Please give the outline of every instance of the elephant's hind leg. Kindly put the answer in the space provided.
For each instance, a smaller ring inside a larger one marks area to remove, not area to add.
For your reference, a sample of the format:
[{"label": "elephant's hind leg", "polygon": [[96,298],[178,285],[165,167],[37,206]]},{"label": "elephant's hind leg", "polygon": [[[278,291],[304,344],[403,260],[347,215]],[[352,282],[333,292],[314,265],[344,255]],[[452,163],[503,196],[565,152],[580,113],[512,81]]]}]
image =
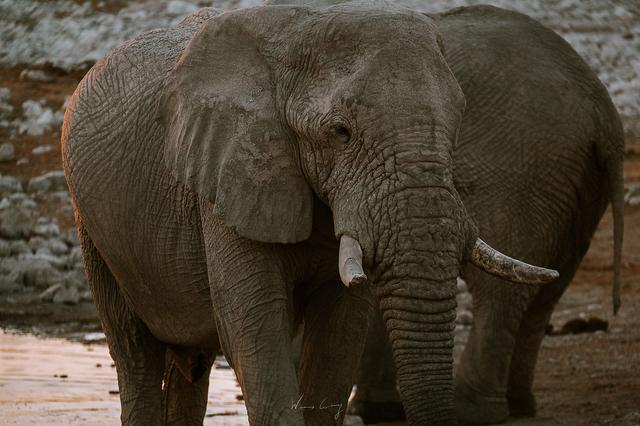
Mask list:
[{"label": "elephant's hind leg", "polygon": [[474,318],[470,334],[456,372],[456,407],[458,419],[466,423],[479,424],[491,424],[505,421],[509,415],[509,408],[506,396],[508,376],[511,358],[516,342],[516,338],[523,315],[538,291],[537,287],[506,283],[500,279],[475,271],[466,277],[473,295],[473,306]]},{"label": "elephant's hind leg", "polygon": [[88,234],[80,218],[76,214],[76,223],[83,254],[84,264],[88,282],[102,327],[105,333],[110,352],[116,366],[122,411],[121,420],[123,425],[159,425],[161,421],[161,384],[164,368],[164,345],[153,337],[145,325],[128,307],[114,277],[101,257]]},{"label": "elephant's hind leg", "polygon": [[186,356],[175,348],[168,348],[166,355],[166,363],[163,387],[163,425],[202,425],[206,411],[208,397],[209,377],[215,352],[190,351]]},{"label": "elephant's hind leg", "polygon": [[367,329],[374,298],[373,289],[367,285],[346,289],[336,276],[332,281],[324,283],[305,303],[303,343],[299,370],[300,390],[300,398],[296,404],[296,408],[311,407],[303,410],[306,425],[326,425],[341,424],[347,407],[348,398],[353,386],[353,377],[364,349]]},{"label": "elephant's hind leg", "polygon": [[357,379],[357,386],[355,395],[349,406],[349,413],[360,416],[366,424],[387,422],[404,420],[406,418],[400,397],[396,388],[396,375],[392,352],[383,318],[378,308],[374,307],[369,326],[364,353],[360,362]]}]

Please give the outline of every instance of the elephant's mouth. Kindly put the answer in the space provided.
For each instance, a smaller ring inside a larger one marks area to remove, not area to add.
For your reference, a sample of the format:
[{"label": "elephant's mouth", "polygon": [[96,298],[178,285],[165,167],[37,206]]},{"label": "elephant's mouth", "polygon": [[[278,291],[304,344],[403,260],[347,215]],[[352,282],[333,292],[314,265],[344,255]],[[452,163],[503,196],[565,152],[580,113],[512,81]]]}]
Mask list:
[{"label": "elephant's mouth", "polygon": [[[488,273],[515,283],[530,284],[544,284],[559,278],[559,273],[555,270],[534,266],[508,256],[491,247],[481,239],[477,237],[470,254],[467,258],[476,266]],[[361,285],[367,281],[367,276],[363,269],[363,255],[361,247],[357,240],[343,233],[340,237],[339,262],[339,272],[341,280],[346,287]]]}]

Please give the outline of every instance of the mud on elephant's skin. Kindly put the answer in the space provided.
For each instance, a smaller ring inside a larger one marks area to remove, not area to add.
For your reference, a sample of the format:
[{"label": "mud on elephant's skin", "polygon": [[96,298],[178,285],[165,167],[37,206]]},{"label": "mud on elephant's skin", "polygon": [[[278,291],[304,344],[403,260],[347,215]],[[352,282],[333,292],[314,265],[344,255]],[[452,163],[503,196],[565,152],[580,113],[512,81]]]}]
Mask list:
[{"label": "mud on elephant's skin", "polygon": [[[562,38],[533,20],[520,14],[486,6],[459,9],[432,17],[443,39],[445,57],[464,93],[467,105],[453,157],[454,181],[465,207],[486,240],[526,261],[560,270],[560,279],[544,287],[508,285],[470,265],[461,269],[473,296],[474,324],[456,372],[456,408],[459,419],[472,423],[498,423],[510,416],[534,416],[537,410],[532,388],[537,353],[554,306],[572,279],[606,206],[611,202],[614,220],[614,259],[613,294],[614,312],[619,306],[620,261],[623,227],[623,166],[624,138],[619,118],[607,92],[595,74]],[[402,407],[395,389],[395,371],[383,321],[378,313],[372,324],[352,410],[372,422],[402,418]]]},{"label": "mud on elephant's skin", "polygon": [[[450,424],[454,418],[452,357],[456,279],[467,258],[490,271],[515,279],[525,276],[532,281],[553,279],[556,272],[520,263],[490,250],[482,243],[454,184],[452,152],[466,100],[443,55],[441,39],[433,18],[404,9],[360,4],[331,7],[266,6],[220,14],[205,8],[175,27],[148,32],[120,47],[93,67],[77,88],[65,116],[62,139],[63,159],[90,286],[118,373],[123,424],[202,423],[212,356],[220,346],[237,373],[251,424],[340,424],[343,414],[325,410],[292,410],[292,404],[345,406],[363,347],[370,310],[375,303],[384,312],[398,375],[399,387],[411,424]],[[302,319],[305,325],[299,372],[291,359],[291,336]],[[428,358],[427,366],[414,362]]]}]

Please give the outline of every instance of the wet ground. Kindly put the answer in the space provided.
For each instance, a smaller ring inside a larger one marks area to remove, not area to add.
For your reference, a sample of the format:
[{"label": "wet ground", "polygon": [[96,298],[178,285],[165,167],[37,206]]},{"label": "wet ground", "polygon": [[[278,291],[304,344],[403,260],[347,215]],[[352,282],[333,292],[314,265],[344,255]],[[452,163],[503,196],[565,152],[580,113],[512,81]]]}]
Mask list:
[{"label": "wet ground", "polygon": [[[627,274],[623,288],[623,308],[618,316],[611,316],[609,285],[598,285],[598,280],[607,281],[610,274],[606,267],[597,266],[599,241],[606,239],[607,229],[602,229],[596,236],[593,247],[578,277],[581,281],[571,286],[556,309],[552,322],[557,328],[571,319],[596,317],[609,320],[608,332],[547,336],[540,353],[535,388],[539,403],[539,413],[535,419],[511,420],[510,425],[640,425],[640,316],[635,308],[640,305],[640,292],[636,283],[632,289]],[[74,327],[29,327],[40,334],[55,331],[66,334],[67,339],[37,337],[31,334],[16,334],[0,330],[0,424],[38,425],[107,425],[118,424],[120,408],[115,370],[105,344],[84,344],[73,340],[87,335],[87,324],[81,332],[82,321]],[[241,394],[232,371],[219,360],[212,372],[206,425],[247,425],[245,408],[237,396]],[[633,214],[640,224],[640,208]]]},{"label": "wet ground", "polygon": [[[0,331],[0,424],[41,425],[113,425],[119,423],[120,407],[116,372],[105,344],[84,344],[61,339],[40,338],[30,335],[17,335]],[[232,370],[227,367],[212,370],[209,400],[205,425],[248,425],[244,404],[236,397],[241,393]]]},{"label": "wet ground", "polygon": [[[622,308],[618,316],[613,316],[610,300],[611,252],[611,218],[606,214],[594,238],[592,245],[573,284],[562,298],[554,313],[552,323],[557,329],[572,319],[596,317],[609,321],[607,332],[547,336],[543,343],[536,372],[535,391],[538,397],[539,411],[537,418],[508,422],[515,425],[640,425],[640,313],[637,308],[640,304],[640,207],[626,207],[626,240],[623,262]],[[41,305],[39,309],[5,303],[0,306],[4,327],[34,332],[43,335],[65,335],[67,339],[39,338],[29,334],[0,333],[0,424],[99,425],[117,424],[120,410],[114,369],[105,344],[83,344],[69,339],[75,339],[97,329],[91,306],[56,308],[52,305]],[[236,398],[240,393],[231,369],[215,368],[212,373],[206,424],[229,425],[247,424],[243,403]],[[631,156],[627,167],[635,167],[639,164]],[[12,312],[19,313],[12,320],[6,316]]]}]

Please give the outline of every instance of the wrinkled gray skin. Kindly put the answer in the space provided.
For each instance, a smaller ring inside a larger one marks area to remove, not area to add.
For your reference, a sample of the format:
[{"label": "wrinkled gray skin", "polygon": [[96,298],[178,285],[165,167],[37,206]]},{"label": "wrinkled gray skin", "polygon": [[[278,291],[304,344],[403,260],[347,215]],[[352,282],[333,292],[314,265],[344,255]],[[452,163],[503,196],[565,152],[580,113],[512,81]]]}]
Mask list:
[{"label": "wrinkled gray skin", "polygon": [[[63,160],[72,197],[90,285],[118,372],[123,424],[199,424],[203,420],[211,359],[220,346],[237,373],[252,424],[340,424],[364,342],[372,305],[383,309],[396,368],[398,386],[411,424],[450,424],[455,421],[452,359],[456,280],[478,235],[454,183],[453,151],[465,104],[464,96],[445,59],[437,23],[428,16],[387,6],[346,5],[325,9],[285,6],[257,8],[217,15],[211,8],[201,11],[177,27],[149,32],[124,45],[95,66],[80,84],[66,113],[62,136]],[[347,289],[338,281],[336,237],[346,234],[360,241],[370,285]],[[291,356],[291,337],[302,319],[305,324],[300,368],[297,374]],[[479,162],[473,176],[490,177],[497,167]],[[540,166],[521,153],[507,163],[518,161],[534,170]],[[456,184],[466,191],[485,182],[476,178]],[[599,162],[604,170],[608,155]]]},{"label": "wrinkled gray skin", "polygon": [[[94,66],[76,90],[65,116],[62,140],[64,166],[73,201],[89,281],[118,373],[123,424],[201,423],[205,411],[208,373],[218,342],[237,373],[252,424],[340,424],[365,340],[368,319],[374,300],[393,317],[389,324],[401,391],[412,424],[449,424],[454,420],[452,356],[456,284],[460,268],[478,236],[454,186],[451,154],[464,107],[464,97],[444,58],[434,21],[423,14],[398,9],[346,5],[325,9],[284,6],[261,7],[216,15],[208,9],[176,27],[149,32],[125,44]],[[337,238],[345,233],[361,243],[370,284],[347,290],[337,276]],[[305,325],[300,370],[297,375],[291,355],[291,336],[302,317]],[[430,359],[428,370],[413,361]]]},{"label": "wrinkled gray skin", "polygon": [[[538,350],[554,306],[570,282],[589,244],[597,224],[611,199],[614,216],[614,282],[618,283],[622,234],[622,188],[623,136],[618,116],[605,89],[585,63],[560,37],[526,16],[490,7],[470,7],[433,17],[444,41],[447,60],[465,95],[467,105],[454,154],[455,185],[465,206],[487,242],[525,261],[558,270],[561,279],[542,287],[510,285],[469,265],[462,270],[473,296],[474,322],[456,374],[456,408],[459,419],[473,423],[497,423],[510,416],[534,416],[537,408],[531,387]],[[369,421],[402,417],[402,408],[394,389],[395,374],[383,322],[379,314],[372,326],[358,381],[357,395],[351,409]],[[431,358],[424,358],[424,368],[431,366]],[[619,304],[614,294],[614,310]]]}]

